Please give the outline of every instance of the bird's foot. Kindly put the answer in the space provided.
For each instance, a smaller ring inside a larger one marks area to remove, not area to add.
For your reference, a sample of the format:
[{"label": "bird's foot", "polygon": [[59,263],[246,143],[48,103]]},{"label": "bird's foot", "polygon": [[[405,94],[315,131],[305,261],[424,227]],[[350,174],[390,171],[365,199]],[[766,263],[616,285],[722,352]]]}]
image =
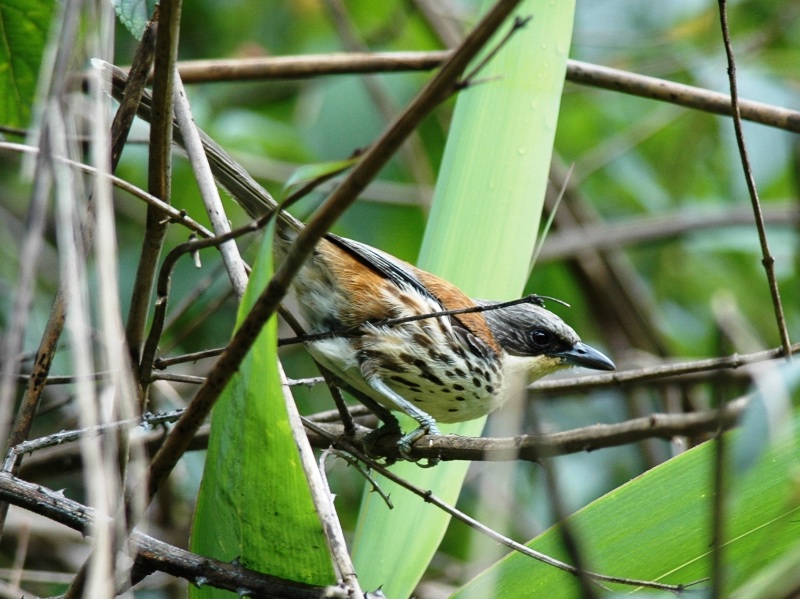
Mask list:
[{"label": "bird's foot", "polygon": [[[439,457],[430,458],[413,458],[410,454],[412,445],[423,436],[428,435],[442,435],[435,423],[427,423],[401,437],[397,444],[400,455],[404,459],[416,463],[419,467],[428,468],[436,466],[440,461]],[[424,463],[421,461],[424,459],[428,460]]]}]

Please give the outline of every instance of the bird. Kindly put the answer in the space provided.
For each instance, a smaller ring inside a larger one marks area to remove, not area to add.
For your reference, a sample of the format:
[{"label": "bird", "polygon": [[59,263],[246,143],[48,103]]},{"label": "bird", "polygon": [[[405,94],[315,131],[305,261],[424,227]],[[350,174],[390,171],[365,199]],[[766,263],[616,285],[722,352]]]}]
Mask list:
[{"label": "bird", "polygon": [[[306,348],[317,362],[332,373],[383,421],[386,428],[399,430],[398,421],[390,412],[403,412],[415,420],[419,427],[401,436],[397,444],[401,456],[409,460],[412,444],[425,435],[441,435],[437,424],[474,420],[499,408],[508,398],[508,380],[522,372],[532,381],[570,366],[609,371],[616,367],[606,355],[584,343],[571,327],[540,301],[510,304],[472,299],[454,284],[369,245],[329,233],[320,240],[292,283],[298,306],[308,326]],[[284,211],[279,211],[274,241],[276,260],[281,262],[303,224]],[[442,315],[437,313],[465,310],[469,312]]]},{"label": "bird", "polygon": [[[507,399],[508,380],[524,371],[532,381],[572,365],[607,371],[616,369],[613,361],[582,341],[573,329],[541,303],[510,304],[473,299],[450,282],[370,246],[329,233],[321,239],[293,281],[293,288],[310,331],[305,345],[311,355],[381,418],[387,428],[400,427],[391,412],[404,412],[418,422],[418,428],[401,436],[398,445],[401,456],[409,460],[411,445],[424,435],[441,435],[436,422],[450,423],[477,419],[500,407]],[[200,130],[202,142],[215,178],[253,219],[276,215],[275,253],[280,262],[304,225],[290,214],[221,147]],[[126,79],[122,70],[112,68],[115,97],[121,97]],[[144,92],[137,113],[148,122],[151,117],[151,96]],[[483,311],[423,318],[445,311],[479,309]],[[424,317],[408,322],[392,324],[385,322],[410,317]],[[179,130],[174,141],[182,146],[184,141]]]}]

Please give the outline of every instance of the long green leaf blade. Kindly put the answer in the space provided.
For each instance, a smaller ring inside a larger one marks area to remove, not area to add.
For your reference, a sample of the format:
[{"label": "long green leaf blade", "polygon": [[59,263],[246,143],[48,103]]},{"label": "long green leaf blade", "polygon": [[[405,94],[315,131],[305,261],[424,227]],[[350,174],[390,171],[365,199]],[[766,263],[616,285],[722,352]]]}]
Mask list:
[{"label": "long green leaf blade", "polygon": [[[274,317],[264,328],[249,354],[214,408],[206,464],[195,514],[191,546],[194,552],[226,561],[237,559],[246,567],[292,580],[321,585],[333,584],[336,580],[328,550],[288,421],[277,368],[276,327]],[[238,327],[272,273],[272,235],[266,235],[238,314]],[[192,598],[233,597],[233,593],[204,587],[189,589]]]},{"label": "long green leaf blade", "polygon": [[[479,76],[481,82],[459,95],[419,262],[420,266],[450,280],[475,297],[507,298],[519,296],[525,284],[542,208],[571,35],[574,10],[574,2],[546,3],[530,1],[524,3],[518,14],[534,18],[523,31],[517,33]],[[384,592],[393,599],[408,597],[424,573],[450,521],[448,516],[381,478],[380,485],[391,494],[395,507],[391,512],[378,496],[365,494],[354,543],[354,559],[365,589],[383,587]],[[458,497],[466,472],[468,463],[445,463],[425,471],[412,464],[397,464],[395,472],[453,504]],[[474,436],[480,435],[485,418],[442,428],[443,432]],[[416,425],[408,419],[400,420],[407,431]]]},{"label": "long green leaf blade", "polygon": [[[570,517],[569,521],[589,568],[603,574],[675,584],[688,584],[711,576],[713,482],[714,444],[707,442],[670,460],[600,498]],[[746,597],[766,596],[760,593],[766,580],[785,583],[786,579],[777,568],[796,564],[800,550],[799,503],[797,497],[797,465],[800,461],[800,413],[795,413],[794,420],[753,465],[738,474],[728,467],[730,483],[725,494],[723,542],[725,597],[740,588]],[[474,579],[452,597],[460,599],[494,596],[510,599],[537,596],[559,599],[580,596],[574,576],[517,553],[512,553]],[[562,560],[567,560],[556,525],[529,543],[533,549]],[[736,444],[741,444],[746,430],[726,434],[728,451],[735,456]],[[619,586],[620,592],[630,592],[633,588]],[[648,591],[668,598],[673,594]],[[752,584],[758,575],[760,584]]]}]

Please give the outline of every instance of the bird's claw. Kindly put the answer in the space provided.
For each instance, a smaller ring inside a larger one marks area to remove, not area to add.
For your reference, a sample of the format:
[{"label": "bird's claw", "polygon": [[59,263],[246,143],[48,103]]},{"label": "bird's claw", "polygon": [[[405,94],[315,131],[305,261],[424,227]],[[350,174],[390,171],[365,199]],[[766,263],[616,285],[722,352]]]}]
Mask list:
[{"label": "bird's claw", "polygon": [[440,461],[439,457],[429,458],[424,458],[428,461],[423,463],[421,458],[415,458],[411,456],[411,447],[417,440],[426,435],[442,435],[436,424],[427,424],[420,427],[401,437],[397,444],[400,455],[404,460],[416,463],[419,467],[428,468],[436,466]]}]

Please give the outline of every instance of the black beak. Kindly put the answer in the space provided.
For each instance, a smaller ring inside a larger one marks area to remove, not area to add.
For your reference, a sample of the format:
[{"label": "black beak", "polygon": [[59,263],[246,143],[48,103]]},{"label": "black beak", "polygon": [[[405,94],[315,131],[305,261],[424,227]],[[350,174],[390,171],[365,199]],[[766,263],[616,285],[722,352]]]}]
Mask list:
[{"label": "black beak", "polygon": [[581,342],[578,342],[570,348],[564,351],[553,354],[555,356],[561,358],[563,362],[573,365],[598,370],[611,371],[616,369],[615,364],[607,357],[597,350]]}]

